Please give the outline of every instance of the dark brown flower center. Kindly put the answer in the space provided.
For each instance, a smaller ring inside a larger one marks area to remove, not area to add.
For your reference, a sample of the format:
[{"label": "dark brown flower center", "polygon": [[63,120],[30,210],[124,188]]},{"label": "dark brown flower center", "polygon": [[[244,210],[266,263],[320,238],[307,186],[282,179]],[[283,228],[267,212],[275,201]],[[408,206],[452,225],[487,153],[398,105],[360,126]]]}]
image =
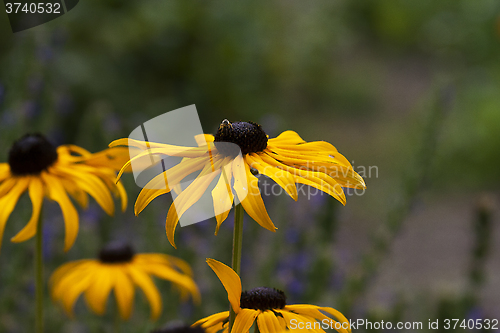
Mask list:
[{"label": "dark brown flower center", "polygon": [[267,146],[268,137],[260,125],[253,122],[235,122],[231,123],[227,120],[224,120],[221,124],[215,136],[215,144],[219,152],[228,156],[235,156],[239,153],[234,145],[218,144],[223,142],[236,144],[240,149],[242,154],[254,153],[263,151]]},{"label": "dark brown flower center", "polygon": [[100,251],[99,256],[99,260],[103,263],[121,263],[130,262],[133,258],[135,253],[131,245],[124,243],[118,242],[116,243],[111,243],[107,245]]},{"label": "dark brown flower center", "polygon": [[286,296],[283,291],[272,288],[263,287],[259,287],[253,289],[249,291],[243,291],[241,295],[240,302],[240,307],[264,311],[274,309],[283,309],[286,305]]},{"label": "dark brown flower center", "polygon": [[174,325],[168,325],[164,328],[158,329],[151,331],[151,333],[205,333],[205,331],[201,326],[197,326],[193,327],[187,325],[181,324],[176,324]]},{"label": "dark brown flower center", "polygon": [[20,176],[25,175],[35,175],[45,170],[56,162],[58,158],[56,147],[49,142],[42,134],[28,134],[14,142],[9,152],[8,161],[12,174]]}]

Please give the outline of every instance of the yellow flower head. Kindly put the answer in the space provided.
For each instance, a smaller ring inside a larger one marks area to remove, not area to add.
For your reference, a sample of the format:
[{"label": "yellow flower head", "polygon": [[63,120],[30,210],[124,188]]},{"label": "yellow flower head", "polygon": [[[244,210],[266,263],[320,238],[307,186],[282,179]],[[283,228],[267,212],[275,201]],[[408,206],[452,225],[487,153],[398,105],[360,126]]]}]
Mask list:
[{"label": "yellow flower head", "polygon": [[89,193],[109,216],[114,214],[114,204],[111,193],[121,198],[123,211],[127,205],[127,196],[122,184],[114,182],[116,173],[128,158],[128,150],[123,148],[107,149],[98,153],[93,154],[82,148],[72,145],[54,146],[43,136],[39,134],[28,134],[15,142],[9,152],[8,163],[0,163],[0,247],[5,226],[8,219],[22,194],[27,191],[31,200],[33,208],[31,219],[21,231],[10,240],[14,242],[23,242],[33,237],[36,233],[43,200],[46,197],[57,202],[61,208],[65,224],[65,252],[71,248],[78,234],[79,222],[78,214],[72,202],[69,198],[68,192],[83,208],[87,208]]},{"label": "yellow flower head", "polygon": [[154,253],[134,254],[131,246],[124,244],[111,244],[100,251],[98,260],[87,259],[66,263],[58,268],[50,278],[51,295],[54,301],[60,303],[69,316],[73,316],[73,308],[76,301],[81,294],[85,292],[84,297],[91,310],[100,316],[104,314],[108,296],[113,288],[121,317],[126,321],[131,315],[136,285],[141,288],[150,304],[152,319],[157,319],[161,312],[162,305],[160,293],[152,280],[151,276],[170,281],[178,288],[181,294],[181,299],[186,300],[190,295],[195,302],[200,302],[200,296],[198,288],[192,278],[192,272],[190,266],[184,261],[178,258],[164,254]]},{"label": "yellow flower head", "polygon": [[111,143],[109,147],[130,146],[144,150],[124,165],[122,171],[128,169],[132,163],[142,160],[150,160],[158,156],[180,156],[184,159],[178,164],[153,178],[141,191],[135,203],[135,213],[138,214],[156,197],[174,190],[179,191],[180,182],[189,175],[198,172],[197,178],[175,198],[174,204],[169,209],[166,221],[166,234],[171,244],[175,247],[174,238],[175,229],[183,213],[197,202],[213,181],[218,178],[217,183],[212,191],[214,209],[217,222],[216,235],[222,222],[227,218],[236,194],[246,212],[263,227],[272,231],[276,229],[265,208],[258,185],[258,179],[253,173],[260,173],[272,179],[284,189],[295,201],[298,197],[296,184],[305,184],[329,194],[345,205],[346,199],[342,187],[354,188],[359,187],[364,188],[365,184],[361,176],[355,172],[346,158],[331,144],[323,141],[306,143],[296,132],[286,131],[270,140],[260,125],[252,122],[230,122],[224,119],[215,136],[207,135],[196,139],[201,147],[189,149],[185,147],[126,139],[120,139]]},{"label": "yellow flower head", "polygon": [[[247,333],[255,322],[261,332],[283,332],[288,329],[292,330],[299,329],[310,329],[315,332],[324,332],[321,323],[327,323],[328,327],[343,333],[351,332],[348,320],[338,311],[330,307],[319,307],[314,305],[304,304],[287,305],[284,292],[273,288],[262,287],[243,292],[240,279],[236,272],[224,264],[214,259],[207,259],[207,263],[217,275],[227,292],[229,301],[233,310],[236,314],[232,332]],[[213,333],[221,331],[228,332],[228,324],[229,310],[202,319],[193,324],[193,326],[201,326],[208,333]],[[328,317],[325,313],[332,316]]]}]

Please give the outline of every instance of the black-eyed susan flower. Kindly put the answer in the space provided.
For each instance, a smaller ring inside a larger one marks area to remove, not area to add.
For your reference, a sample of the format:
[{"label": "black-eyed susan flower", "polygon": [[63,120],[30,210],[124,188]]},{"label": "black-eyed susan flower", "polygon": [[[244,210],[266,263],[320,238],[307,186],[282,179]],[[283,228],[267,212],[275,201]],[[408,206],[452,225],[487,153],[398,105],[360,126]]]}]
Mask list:
[{"label": "black-eyed susan flower", "polygon": [[136,286],[142,290],[150,305],[152,319],[157,319],[161,313],[162,303],[160,294],[151,277],[154,276],[171,282],[180,292],[181,300],[187,300],[190,295],[195,302],[199,302],[200,298],[198,289],[192,278],[192,272],[190,267],[185,261],[172,256],[156,253],[147,253],[135,254],[130,245],[118,243],[109,245],[101,250],[97,260],[87,259],[66,263],[57,269],[50,278],[51,295],[54,301],[61,304],[68,315],[73,317],[73,307],[79,296],[83,293],[86,303],[94,313],[101,315],[105,313],[108,296],[113,288],[120,315],[125,320],[131,316]]},{"label": "black-eyed susan flower", "polygon": [[[338,311],[330,307],[322,307],[306,304],[287,305],[284,292],[276,289],[264,287],[255,288],[249,291],[242,291],[240,277],[229,267],[215,259],[207,259],[207,263],[217,275],[227,292],[231,306],[236,315],[231,332],[247,333],[255,322],[261,332],[283,332],[288,329],[310,329],[315,332],[324,332],[325,322],[331,328],[343,333],[351,332],[348,320]],[[221,331],[228,332],[229,310],[202,319],[193,324],[193,326],[201,326],[208,333],[213,333]]]},{"label": "black-eyed susan flower", "polygon": [[263,227],[272,231],[276,229],[265,208],[258,185],[258,178],[253,174],[256,172],[269,177],[282,187],[295,201],[298,197],[296,184],[305,184],[329,194],[345,205],[346,198],[342,188],[366,187],[362,177],[355,172],[346,158],[331,144],[323,141],[315,142],[306,142],[294,131],[286,131],[270,140],[260,125],[252,122],[230,122],[224,119],[215,136],[205,135],[197,140],[201,147],[189,149],[185,147],[126,139],[120,139],[111,143],[109,147],[126,146],[139,148],[144,150],[124,165],[123,170],[129,168],[132,163],[142,160],[150,160],[152,156],[180,156],[184,159],[178,164],[153,178],[141,191],[135,203],[135,214],[139,214],[152,200],[159,196],[179,188],[181,181],[190,175],[199,172],[196,179],[176,197],[168,212],[166,222],[166,233],[171,244],[175,247],[174,238],[175,229],[183,213],[198,201],[213,181],[218,180],[212,191],[214,209],[217,222],[216,235],[222,222],[227,218],[236,194],[246,212]]},{"label": "black-eyed susan flower", "polygon": [[57,202],[61,208],[65,224],[65,251],[70,250],[77,236],[79,227],[79,219],[78,214],[68,195],[69,193],[82,207],[87,208],[89,193],[108,215],[113,215],[115,206],[111,194],[121,197],[122,209],[125,210],[127,203],[126,193],[121,183],[115,183],[116,173],[127,160],[129,155],[127,149],[109,149],[93,154],[82,148],[74,145],[64,145],[56,147],[40,134],[28,134],[15,142],[9,151],[8,163],[0,163],[0,247],[6,223],[22,194],[28,192],[33,208],[31,219],[21,231],[10,240],[14,242],[23,242],[33,237],[36,233],[43,200],[46,197]]}]

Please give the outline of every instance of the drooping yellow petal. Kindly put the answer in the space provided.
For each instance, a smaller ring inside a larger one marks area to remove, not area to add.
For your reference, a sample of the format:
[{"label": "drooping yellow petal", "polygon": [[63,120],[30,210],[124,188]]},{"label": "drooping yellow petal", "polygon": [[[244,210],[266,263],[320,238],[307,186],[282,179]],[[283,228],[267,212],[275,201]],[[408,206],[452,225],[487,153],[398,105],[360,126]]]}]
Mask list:
[{"label": "drooping yellow petal", "polygon": [[[313,318],[320,322],[324,321],[329,323],[329,325],[334,325],[338,322],[318,311],[322,308],[313,305],[305,304],[295,304],[293,305],[287,305],[284,309],[284,311],[290,311],[297,314],[311,318]],[[348,333],[348,331],[341,327],[342,321],[338,327],[337,331],[344,333]],[[344,321],[348,323],[347,319]],[[341,315],[344,319],[343,315]],[[338,317],[333,317],[336,318]]]},{"label": "drooping yellow petal", "polygon": [[306,142],[297,144],[290,144],[283,142],[272,142],[271,138],[270,143],[270,147],[275,147],[281,149],[292,151],[318,152],[337,155],[338,150],[331,144],[327,142],[323,141]]},{"label": "drooping yellow petal", "polygon": [[234,325],[233,326],[231,332],[240,333],[247,333],[253,324],[256,318],[260,311],[261,310],[247,309],[245,308],[240,310],[235,319]]},{"label": "drooping yellow petal", "polygon": [[210,134],[199,134],[201,135],[197,135],[194,137],[199,147],[203,146],[208,145],[209,143],[214,141],[214,136]]},{"label": "drooping yellow petal", "polygon": [[229,311],[224,311],[226,312],[222,312],[214,314],[199,320],[195,322],[192,326],[193,327],[201,325],[204,329],[207,329],[224,321],[228,319],[229,315]]},{"label": "drooping yellow petal", "polygon": [[81,165],[71,167],[71,168],[58,165],[51,169],[51,172],[61,177],[74,181],[78,187],[90,194],[108,215],[113,216],[114,214],[114,203],[109,190],[101,179],[89,172],[88,167]]},{"label": "drooping yellow petal", "polygon": [[[258,179],[251,174],[249,166],[243,162],[243,158],[239,156],[233,162],[232,171],[233,169],[233,175],[235,179],[234,188],[243,207],[248,214],[258,223],[263,227],[273,232],[277,229],[272,222],[268,214],[262,199],[258,185]],[[246,178],[246,184],[244,183]]]},{"label": "drooping yellow petal", "polygon": [[122,319],[127,320],[130,318],[132,311],[134,299],[135,289],[133,284],[129,277],[125,274],[123,270],[117,269],[115,272],[115,289],[114,289],[116,301],[119,309],[120,315]]},{"label": "drooping yellow petal", "polygon": [[146,274],[132,265],[127,265],[128,273],[133,282],[141,288],[145,295],[150,305],[151,309],[151,319],[156,320],[161,313],[162,304],[161,297],[157,288],[151,278]]},{"label": "drooping yellow petal", "polygon": [[289,154],[289,156],[266,151],[264,154],[269,156],[273,159],[282,162],[282,163],[292,167],[314,171],[326,174],[335,179],[341,186],[345,187],[354,188],[359,186],[365,188],[365,184],[363,178],[353,170],[352,166],[343,164],[339,162],[332,161],[328,161],[329,157],[324,157],[321,162],[317,159],[305,158],[298,158],[298,155]]},{"label": "drooping yellow petal", "polygon": [[[9,164],[7,163],[0,163],[0,182],[4,181],[6,179],[11,177],[10,168]],[[0,196],[1,198],[1,194]]]},{"label": "drooping yellow petal", "polygon": [[314,329],[314,324],[315,320],[310,319],[305,316],[296,314],[292,312],[290,312],[286,310],[277,309],[273,311],[275,311],[281,314],[286,322],[287,328],[292,329],[300,327],[305,328],[306,328],[308,323],[310,323],[309,326],[312,327],[310,330],[312,332],[324,333],[325,331],[320,328],[318,329]]},{"label": "drooping yellow petal", "polygon": [[306,170],[290,167],[276,160],[270,156],[266,154],[259,155],[264,161],[270,165],[287,170],[292,176],[295,182],[307,185],[318,189],[332,196],[338,200],[345,205],[346,200],[345,195],[340,184],[338,184],[336,180],[324,173],[319,172],[315,171]]},{"label": "drooping yellow petal", "polygon": [[305,142],[296,132],[289,130],[283,132],[275,138],[272,138],[268,140],[269,145],[270,144],[281,143],[292,144],[296,144],[305,143]]},{"label": "drooping yellow petal", "polygon": [[48,188],[50,198],[58,203],[62,211],[65,224],[65,251],[68,251],[73,245],[77,236],[79,228],[79,216],[74,206],[70,200],[59,179],[51,175],[46,172],[42,172],[41,175],[44,182]]},{"label": "drooping yellow petal", "polygon": [[200,158],[190,159],[182,162],[162,173],[156,176],[150,181],[146,185],[141,191],[138,196],[134,208],[136,216],[154,199],[159,196],[170,192],[171,188],[172,187],[178,184],[187,176],[192,173],[202,169],[207,166],[210,161],[208,157],[204,157]]},{"label": "drooping yellow petal", "polygon": [[94,262],[88,261],[86,262],[82,262],[77,269],[70,271],[55,282],[52,289],[52,296],[55,301],[62,303],[63,307],[67,314],[71,317],[73,316],[73,308],[76,301],[81,294],[87,289],[93,278],[94,274],[98,268]]},{"label": "drooping yellow petal", "polygon": [[82,208],[86,209],[88,206],[88,197],[87,193],[75,184],[76,183],[71,180],[72,179],[60,178],[61,182],[65,189],[70,195],[70,196],[74,198]]},{"label": "drooping yellow petal", "polygon": [[144,253],[140,254],[136,254],[134,258],[135,262],[147,265],[147,264],[152,263],[164,265],[173,267],[177,269],[183,273],[191,277],[193,276],[192,270],[189,264],[185,261],[179,258],[172,256],[164,254],[158,253]]},{"label": "drooping yellow petal", "polygon": [[212,194],[214,206],[214,210],[217,223],[215,235],[217,235],[221,224],[227,217],[232,206],[234,198],[231,185],[232,177],[232,163],[227,163],[228,160],[225,160],[224,164],[225,164],[221,171],[221,175],[217,184],[213,190],[212,189]]},{"label": "drooping yellow petal", "polygon": [[58,155],[63,155],[61,156],[68,157],[64,155],[69,155],[69,157],[76,157],[78,158],[80,156],[75,156],[75,153],[81,156],[91,156],[92,154],[91,152],[81,147],[75,145],[69,144],[65,144],[67,145],[62,145],[58,147],[57,146],[57,151]]},{"label": "drooping yellow petal", "polygon": [[44,194],[44,190],[42,181],[37,177],[31,177],[31,179],[28,187],[30,200],[31,200],[33,209],[31,219],[21,231],[10,240],[13,242],[22,242],[29,239],[35,235],[37,231],[37,225],[39,222],[39,218],[43,200]]},{"label": "drooping yellow petal", "polygon": [[[92,260],[86,259],[81,259],[83,260],[79,260],[66,263],[56,269],[52,274],[49,280],[49,285],[53,287],[54,286],[59,284],[62,278],[64,278],[68,272],[72,272],[75,268],[81,265],[87,264]],[[52,288],[52,292],[54,292],[55,288]]]},{"label": "drooping yellow petal", "polygon": [[210,258],[206,260],[208,264],[216,274],[226,290],[228,295],[228,299],[235,313],[238,313],[240,310],[240,302],[241,294],[242,290],[241,281],[237,273],[231,268],[219,261]]},{"label": "drooping yellow petal", "polygon": [[115,271],[114,267],[107,267],[107,265],[100,264],[95,270],[93,276],[92,281],[86,290],[84,295],[87,305],[97,314],[102,316],[105,312],[107,299],[112,288],[115,283]]},{"label": "drooping yellow petal", "polygon": [[[329,307],[315,307],[319,310],[327,313],[331,315],[335,318],[341,323],[349,323],[349,320],[339,311],[333,308]],[[350,333],[351,333],[351,329],[349,324],[348,327],[349,327],[346,331]]]},{"label": "drooping yellow petal", "polygon": [[122,212],[125,212],[128,204],[128,199],[126,191],[122,183],[121,182],[117,182],[116,185],[122,205],[121,204]]},{"label": "drooping yellow petal", "polygon": [[276,168],[266,163],[259,155],[253,153],[247,155],[245,159],[249,166],[256,169],[260,173],[272,179],[285,190],[287,194],[297,201],[298,197],[297,191],[293,177],[288,171],[281,169]]},{"label": "drooping yellow petal", "polygon": [[150,262],[148,263],[143,263],[141,266],[143,271],[156,276],[160,278],[165,280],[170,281],[176,285],[182,290],[189,292],[195,302],[199,303],[201,298],[199,291],[195,283],[191,277],[180,273],[172,268],[168,266]]},{"label": "drooping yellow petal", "polygon": [[279,322],[277,318],[273,312],[268,310],[269,311],[264,311],[258,315],[257,320],[258,327],[261,333],[270,333],[281,332],[286,330],[286,326],[282,327]]},{"label": "drooping yellow petal", "polygon": [[0,249],[6,223],[9,217],[16,205],[22,193],[26,190],[28,186],[30,181],[30,177],[21,177],[17,178],[17,182],[11,189],[7,194],[0,198]]},{"label": "drooping yellow petal", "polygon": [[110,168],[116,171],[120,170],[123,166],[130,158],[129,152],[129,148],[123,147],[115,147],[98,152],[85,157],[82,160],[85,164],[97,167],[103,167]]},{"label": "drooping yellow petal", "polygon": [[166,233],[170,243],[175,248],[174,236],[175,230],[180,218],[184,213],[188,209],[199,200],[214,178],[220,173],[220,169],[218,169],[218,165],[216,165],[215,172],[211,172],[211,166],[207,165],[197,178],[175,199],[168,212],[166,222]]},{"label": "drooping yellow petal", "polygon": [[14,186],[17,182],[17,178],[15,177],[11,177],[7,179],[2,183],[0,185],[0,198],[7,194]]}]

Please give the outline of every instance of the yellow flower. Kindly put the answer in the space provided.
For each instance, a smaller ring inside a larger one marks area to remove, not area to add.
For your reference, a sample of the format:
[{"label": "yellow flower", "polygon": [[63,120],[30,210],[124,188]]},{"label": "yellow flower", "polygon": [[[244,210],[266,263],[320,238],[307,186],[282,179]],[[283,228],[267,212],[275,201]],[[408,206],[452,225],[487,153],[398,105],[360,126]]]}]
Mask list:
[{"label": "yellow flower", "polygon": [[[242,291],[240,277],[229,267],[215,259],[207,259],[207,263],[217,275],[227,292],[231,306],[236,315],[232,330],[232,332],[247,333],[255,322],[261,332],[283,332],[287,329],[294,330],[310,329],[316,332],[324,332],[325,325],[342,333],[351,332],[349,321],[338,311],[330,307],[319,307],[314,305],[304,304],[286,305],[286,297],[283,291],[265,287],[255,288],[249,291]],[[214,333],[219,331],[228,332],[228,324],[229,310],[202,319],[193,324],[193,326],[201,326],[208,333]],[[327,316],[323,313],[330,314],[333,318]]]},{"label": "yellow flower", "polygon": [[0,247],[6,223],[22,194],[28,192],[33,208],[31,219],[21,231],[10,240],[14,242],[23,242],[33,237],[36,233],[43,200],[44,196],[57,202],[61,208],[65,224],[65,252],[71,248],[77,236],[79,227],[79,219],[78,214],[72,202],[68,196],[68,192],[82,207],[87,208],[89,193],[109,216],[114,214],[114,204],[110,191],[121,198],[122,207],[124,211],[128,203],[126,193],[121,183],[115,183],[116,172],[128,158],[128,151],[123,148],[107,149],[98,153],[93,154],[82,148],[72,145],[54,146],[43,136],[39,134],[28,134],[15,142],[9,152],[8,163],[0,163]]},{"label": "yellow flower", "polygon": [[50,278],[51,295],[53,300],[61,304],[68,315],[73,317],[73,307],[78,298],[83,292],[87,305],[98,315],[104,315],[108,296],[113,288],[120,315],[125,320],[130,318],[135,294],[135,285],[142,289],[151,307],[151,319],[157,319],[161,312],[162,303],[160,294],[151,277],[155,276],[172,282],[181,292],[181,299],[186,300],[190,294],[194,301],[199,302],[200,298],[198,289],[192,278],[192,272],[190,266],[184,261],[178,258],[164,254],[152,253],[134,254],[131,246],[124,244],[111,244],[100,251],[98,260],[86,259],[67,263],[58,268]]},{"label": "yellow flower", "polygon": [[[221,223],[227,218],[236,194],[246,212],[263,227],[272,231],[276,229],[265,208],[258,185],[258,178],[253,174],[257,172],[269,177],[282,187],[296,201],[298,196],[296,183],[310,186],[329,194],[345,205],[346,199],[342,187],[354,188],[365,187],[364,179],[354,171],[346,158],[331,144],[323,141],[315,142],[306,142],[294,131],[285,131],[277,137],[270,140],[260,125],[250,122],[230,122],[224,119],[215,136],[207,135],[197,139],[201,147],[189,149],[185,147],[126,139],[120,139],[111,143],[109,147],[124,146],[132,146],[144,150],[124,165],[122,171],[129,168],[133,163],[151,159],[156,156],[180,156],[184,159],[178,164],[153,178],[141,191],[135,203],[135,215],[139,214],[152,200],[159,196],[179,188],[179,183],[186,177],[193,173],[200,172],[195,180],[175,198],[174,204],[169,209],[166,221],[166,234],[171,244],[175,247],[174,235],[179,219],[185,211],[198,201],[214,179],[219,176],[217,183],[212,191],[214,209],[217,222],[215,234],[217,234]],[[241,155],[232,149],[236,144],[240,149]]]}]

